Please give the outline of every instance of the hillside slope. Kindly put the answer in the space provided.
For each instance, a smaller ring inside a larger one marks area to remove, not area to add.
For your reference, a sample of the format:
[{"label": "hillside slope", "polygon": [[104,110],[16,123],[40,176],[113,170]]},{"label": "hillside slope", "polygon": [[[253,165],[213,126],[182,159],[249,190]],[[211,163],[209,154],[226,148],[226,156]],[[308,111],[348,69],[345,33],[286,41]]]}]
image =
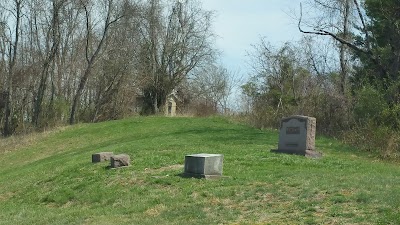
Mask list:
[{"label": "hillside slope", "polygon": [[[313,160],[298,156],[269,153],[270,149],[276,148],[278,140],[278,131],[262,131],[230,122],[221,118],[184,118],[141,117],[103,123],[75,125],[42,138],[34,143],[23,145],[12,151],[0,153],[0,224],[190,224],[218,224],[222,223],[273,224],[400,224],[400,165],[381,162],[332,140],[324,138],[317,138],[317,147],[324,155],[323,159]],[[185,155],[204,152],[224,154],[224,174],[227,178],[216,180],[190,179],[181,177]],[[107,163],[91,164],[91,153],[110,151],[130,154],[133,163],[131,167],[114,170],[107,169]]]}]

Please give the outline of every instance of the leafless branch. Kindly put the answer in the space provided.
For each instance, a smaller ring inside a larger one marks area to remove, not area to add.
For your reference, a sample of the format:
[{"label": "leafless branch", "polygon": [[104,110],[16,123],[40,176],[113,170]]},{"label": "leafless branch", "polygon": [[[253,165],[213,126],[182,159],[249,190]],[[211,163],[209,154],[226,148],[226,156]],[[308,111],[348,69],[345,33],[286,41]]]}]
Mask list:
[{"label": "leafless branch", "polygon": [[329,36],[340,43],[345,45],[356,52],[363,54],[369,57],[381,70],[383,74],[387,74],[386,70],[385,70],[380,61],[378,57],[375,56],[373,52],[369,48],[365,49],[361,48],[360,47],[345,39],[329,31],[321,29],[316,29],[313,31],[306,31],[301,28],[302,18],[302,5],[300,2],[300,16],[298,24],[298,28],[301,33],[325,36]]},{"label": "leafless branch", "polygon": [[363,28],[362,27],[365,36],[366,38],[366,46],[369,51],[370,49],[370,43],[369,39],[370,39],[367,29],[364,17],[361,11],[361,9],[357,0],[354,0],[354,3],[356,7],[358,14],[359,17],[361,21]]}]

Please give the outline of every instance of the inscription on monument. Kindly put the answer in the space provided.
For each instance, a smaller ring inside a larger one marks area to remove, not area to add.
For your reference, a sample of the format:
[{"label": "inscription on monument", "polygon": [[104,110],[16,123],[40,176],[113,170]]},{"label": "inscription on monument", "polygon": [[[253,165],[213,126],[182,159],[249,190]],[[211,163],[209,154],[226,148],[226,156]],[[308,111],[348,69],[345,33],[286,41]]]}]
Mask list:
[{"label": "inscription on monument", "polygon": [[287,127],[286,130],[286,134],[300,134],[300,127]]},{"label": "inscription on monument", "polygon": [[286,143],[286,146],[289,147],[296,147],[299,145],[296,143]]}]

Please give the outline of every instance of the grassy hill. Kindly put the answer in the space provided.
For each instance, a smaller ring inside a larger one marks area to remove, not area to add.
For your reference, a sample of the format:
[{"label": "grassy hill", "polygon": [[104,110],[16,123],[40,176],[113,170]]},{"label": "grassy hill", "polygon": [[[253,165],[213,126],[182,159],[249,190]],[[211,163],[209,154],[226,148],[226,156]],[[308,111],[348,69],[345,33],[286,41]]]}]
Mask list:
[{"label": "grassy hill", "polygon": [[[8,140],[2,140],[3,148],[0,152],[0,224],[400,224],[400,168],[398,164],[382,162],[327,138],[317,138],[316,146],[324,155],[323,159],[313,160],[298,156],[270,153],[269,150],[277,147],[278,131],[262,131],[219,118],[182,118],[140,117],[117,121],[73,126],[25,141],[18,141],[16,146],[4,145]],[[213,180],[186,178],[179,176],[183,170],[184,156],[193,153],[224,153],[224,173],[228,178]],[[91,153],[110,151],[130,154],[133,163],[131,167],[114,170],[106,169],[107,163],[91,164]]]}]

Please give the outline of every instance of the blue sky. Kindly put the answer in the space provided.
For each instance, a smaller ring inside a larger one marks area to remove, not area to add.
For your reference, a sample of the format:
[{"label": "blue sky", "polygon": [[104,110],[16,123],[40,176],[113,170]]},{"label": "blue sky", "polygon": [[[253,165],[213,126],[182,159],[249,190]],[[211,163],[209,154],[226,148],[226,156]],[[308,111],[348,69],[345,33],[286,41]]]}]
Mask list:
[{"label": "blue sky", "polygon": [[242,76],[247,77],[250,72],[248,56],[246,57],[247,52],[252,50],[251,45],[259,43],[261,37],[265,37],[273,46],[278,46],[288,41],[298,41],[301,35],[297,28],[297,23],[293,15],[293,10],[298,10],[300,0],[202,0],[204,9],[215,11],[216,16],[214,20],[214,30],[218,37],[216,43],[218,49],[222,51],[221,60],[222,64],[231,72],[239,72]]}]

